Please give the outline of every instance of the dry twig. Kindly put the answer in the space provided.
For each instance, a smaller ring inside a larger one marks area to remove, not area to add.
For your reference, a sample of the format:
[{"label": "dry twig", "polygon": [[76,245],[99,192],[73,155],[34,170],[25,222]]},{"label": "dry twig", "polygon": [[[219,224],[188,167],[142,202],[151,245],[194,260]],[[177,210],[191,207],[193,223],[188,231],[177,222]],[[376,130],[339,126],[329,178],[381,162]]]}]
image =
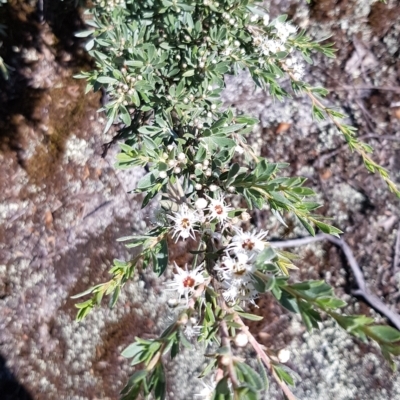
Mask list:
[{"label": "dry twig", "polygon": [[355,258],[351,249],[345,241],[326,234],[319,234],[313,237],[307,237],[299,239],[275,242],[271,242],[271,245],[276,248],[280,248],[295,247],[304,245],[315,242],[326,240],[341,248],[347,260],[349,266],[353,274],[355,282],[358,288],[351,292],[352,295],[361,297],[375,310],[387,318],[396,328],[400,330],[400,315],[392,310],[376,296],[370,293],[367,288],[362,272]]},{"label": "dry twig", "polygon": [[288,400],[296,400],[296,398],[289,388],[286,383],[281,380],[276,373],[273,367],[270,359],[264,351],[261,346],[255,338],[251,333],[240,317],[235,313],[234,321],[241,325],[243,332],[247,335],[249,342],[267,368],[271,373],[281,388],[284,394]]},{"label": "dry twig", "polygon": [[394,255],[393,267],[395,271],[400,267],[399,263],[400,261],[400,223],[399,223],[396,240],[395,246]]}]

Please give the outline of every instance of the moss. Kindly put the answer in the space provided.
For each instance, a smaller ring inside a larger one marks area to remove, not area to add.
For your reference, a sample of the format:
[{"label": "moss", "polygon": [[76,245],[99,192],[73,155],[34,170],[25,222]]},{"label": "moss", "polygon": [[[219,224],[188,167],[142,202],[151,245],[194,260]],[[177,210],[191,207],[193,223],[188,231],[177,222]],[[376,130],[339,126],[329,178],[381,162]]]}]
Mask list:
[{"label": "moss", "polygon": [[[78,129],[82,128],[83,118],[88,118],[87,113],[87,97],[84,96],[84,82],[74,80],[71,76],[63,81],[59,88],[52,89],[48,92],[48,96],[43,96],[39,101],[36,108],[40,110],[47,109],[48,114],[48,118],[46,126],[47,131],[42,142],[37,145],[35,153],[26,163],[26,170],[31,179],[38,182],[46,178],[48,174],[52,174],[59,163],[65,149],[65,144],[70,135]],[[72,86],[78,86],[77,95],[71,96],[66,89]]]}]

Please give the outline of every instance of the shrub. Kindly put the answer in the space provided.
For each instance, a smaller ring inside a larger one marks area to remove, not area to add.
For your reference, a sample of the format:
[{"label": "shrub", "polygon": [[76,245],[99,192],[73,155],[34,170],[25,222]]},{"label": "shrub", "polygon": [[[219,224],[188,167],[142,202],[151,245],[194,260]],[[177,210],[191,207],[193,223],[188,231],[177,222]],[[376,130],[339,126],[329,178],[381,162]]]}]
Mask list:
[{"label": "shrub", "polygon": [[[391,191],[400,196],[387,171],[370,158],[371,147],[355,138],[356,129],[342,122],[344,114],[323,104],[327,89],[312,86],[303,80],[305,63],[311,63],[315,51],[334,58],[334,45],[311,39],[288,21],[286,14],[270,21],[268,11],[252,0],[120,0],[108,1],[98,0],[89,12],[88,29],[77,36],[88,37],[86,48],[96,62],[96,70],[78,75],[88,81],[88,90],[105,90],[109,98],[103,109],[107,116],[106,132],[115,124],[123,124],[115,138],[122,141],[116,168],[140,166],[149,170],[137,185],[136,192],[144,194],[143,208],[157,196],[160,206],[157,224],[146,234],[124,238],[128,247],[137,249],[136,255],[129,261],[114,260],[110,281],[95,286],[77,296],[91,295],[90,299],[78,304],[78,319],[82,319],[106,296],[110,296],[110,307],[115,306],[124,283],[132,277],[136,269],[151,266],[160,277],[169,267],[175,276],[166,289],[176,292],[179,312],[175,322],[155,340],[138,339],[123,352],[133,366],[140,365],[121,393],[122,399],[134,399],[141,393],[163,400],[166,389],[164,366],[166,355],[174,356],[194,339],[204,343],[209,355],[210,363],[200,376],[214,376],[199,396],[206,399],[258,399],[267,387],[267,370],[278,382],[288,399],[294,398],[289,389],[293,379],[277,358],[264,350],[249,331],[244,320],[258,320],[258,316],[246,312],[244,307],[268,291],[284,308],[300,314],[308,330],[318,327],[323,315],[330,317],[351,334],[365,341],[372,340],[378,343],[386,359],[393,365],[392,356],[400,353],[400,332],[388,326],[375,325],[370,317],[346,315],[340,310],[347,304],[335,296],[331,287],[322,281],[290,282],[289,277],[295,255],[273,247],[265,231],[245,231],[240,223],[250,219],[249,210],[268,208],[283,225],[286,212],[293,213],[312,236],[318,230],[337,237],[341,232],[314,211],[320,206],[314,200],[314,192],[304,185],[306,178],[283,176],[285,164],[264,159],[255,153],[248,141],[257,119],[249,115],[237,114],[230,108],[224,108],[220,98],[224,85],[224,75],[248,70],[256,84],[279,101],[291,95],[282,85],[282,78],[289,79],[294,94],[304,93],[312,100],[311,113],[317,121],[329,118],[343,135],[351,150],[360,155],[369,171],[379,173]],[[170,240],[179,241],[190,240],[196,244],[186,265],[178,265],[167,257]],[[238,355],[237,348],[251,346],[258,356],[259,364],[256,370]],[[240,198],[244,207],[236,208],[231,205],[233,198]]]}]

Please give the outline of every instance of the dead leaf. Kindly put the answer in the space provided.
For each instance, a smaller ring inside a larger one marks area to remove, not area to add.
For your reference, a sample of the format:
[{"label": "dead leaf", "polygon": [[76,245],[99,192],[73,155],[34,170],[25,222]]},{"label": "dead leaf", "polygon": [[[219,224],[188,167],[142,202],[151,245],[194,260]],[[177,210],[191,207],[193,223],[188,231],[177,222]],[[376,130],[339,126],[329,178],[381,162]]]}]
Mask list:
[{"label": "dead leaf", "polygon": [[393,113],[395,117],[395,118],[400,119],[400,108],[395,108],[394,111],[394,113]]},{"label": "dead leaf", "polygon": [[351,75],[367,70],[371,69],[377,66],[378,62],[374,54],[370,50],[366,44],[356,37],[353,37],[353,44],[355,49],[351,57],[347,61],[345,67],[345,72]]},{"label": "dead leaf", "polygon": [[48,209],[45,213],[45,224],[48,229],[51,228],[53,221],[53,216],[51,211],[49,210]]},{"label": "dead leaf", "polygon": [[276,134],[280,134],[285,132],[290,128],[292,124],[291,123],[281,122],[277,127],[275,132]]},{"label": "dead leaf", "polygon": [[328,169],[324,169],[322,173],[320,175],[321,179],[326,180],[330,179],[332,177],[332,173],[331,169],[327,168]]}]

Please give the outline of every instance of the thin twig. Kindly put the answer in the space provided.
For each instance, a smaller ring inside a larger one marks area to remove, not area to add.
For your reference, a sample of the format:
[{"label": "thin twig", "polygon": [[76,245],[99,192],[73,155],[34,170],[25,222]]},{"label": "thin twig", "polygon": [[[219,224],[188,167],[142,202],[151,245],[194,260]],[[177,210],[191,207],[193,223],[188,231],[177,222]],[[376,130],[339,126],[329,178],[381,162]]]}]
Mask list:
[{"label": "thin twig", "polygon": [[234,367],[232,357],[232,353],[230,343],[230,338],[226,322],[223,318],[220,322],[220,324],[219,329],[221,337],[221,345],[229,349],[229,352],[231,357],[228,365],[224,365],[228,373],[234,389],[238,388],[240,385]]},{"label": "thin twig", "polygon": [[267,368],[271,373],[281,388],[283,392],[288,400],[296,400],[296,398],[289,388],[286,383],[281,380],[276,373],[274,369],[270,359],[261,346],[255,338],[250,332],[248,327],[244,323],[240,317],[236,313],[233,320],[241,326],[242,331],[247,335],[249,342],[252,346],[260,358],[264,363]]},{"label": "thin twig", "polygon": [[393,268],[395,271],[399,268],[400,254],[400,223],[399,223],[396,240],[394,254]]},{"label": "thin twig", "polygon": [[328,90],[333,91],[355,91],[372,90],[385,91],[400,92],[400,87],[379,86],[356,86],[358,87],[352,86],[343,86],[339,87],[335,87],[327,88]]},{"label": "thin twig", "polygon": [[319,241],[327,240],[332,243],[341,248],[348,262],[349,266],[352,271],[356,285],[357,285],[358,289],[352,291],[351,293],[356,296],[362,297],[372,308],[384,316],[400,331],[400,317],[398,313],[394,312],[376,296],[370,293],[367,288],[362,272],[355,258],[351,249],[345,241],[326,234],[320,234],[313,237],[308,237],[285,241],[271,242],[271,247],[279,248],[296,247]]},{"label": "thin twig", "polygon": [[42,23],[44,22],[44,0],[38,0],[38,12],[39,22]]},{"label": "thin twig", "polygon": [[[348,148],[348,144],[346,143],[333,150],[328,153],[324,154],[317,158],[314,164],[317,168],[322,168],[327,160],[335,156],[344,150]],[[395,141],[400,141],[400,137],[399,137],[392,135],[382,135],[371,133],[358,137],[359,140],[372,139],[377,139]]]}]

